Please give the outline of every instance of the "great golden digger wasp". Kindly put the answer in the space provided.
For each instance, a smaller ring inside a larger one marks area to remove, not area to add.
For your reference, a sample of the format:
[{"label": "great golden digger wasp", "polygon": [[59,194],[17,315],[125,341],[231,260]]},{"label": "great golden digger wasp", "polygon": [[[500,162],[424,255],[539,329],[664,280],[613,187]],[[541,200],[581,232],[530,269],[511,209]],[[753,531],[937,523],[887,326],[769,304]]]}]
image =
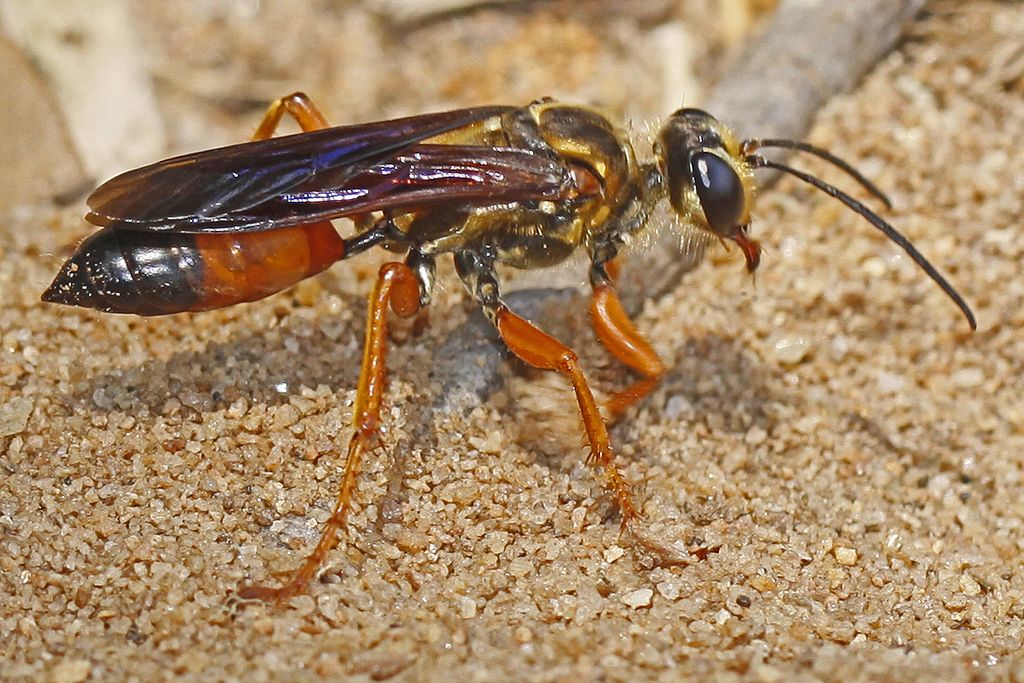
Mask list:
[{"label": "great golden digger wasp", "polygon": [[[845,203],[902,248],[955,303],[975,329],[975,317],[961,296],[906,238],[862,203],[822,180],[754,153],[761,148],[778,147],[811,153],[838,167],[887,205],[885,196],[853,168],[824,150],[794,140],[739,139],[706,111],[682,108],[671,115],[655,137],[652,161],[639,162],[627,134],[593,109],[543,99],[524,107],[493,105],[331,129],[307,96],[297,93],[273,102],[251,142],[180,156],[118,175],[89,196],[87,221],[102,227],[79,246],[44,294],[44,301],[147,316],[210,309],[260,299],[377,245],[404,253],[404,260],[383,264],[370,297],[364,351],[344,472],[334,510],[315,549],[288,582],[280,587],[246,586],[238,592],[244,598],[276,599],[302,592],[320,568],[347,521],[361,455],[380,438],[388,310],[409,317],[430,302],[437,256],[451,253],[462,284],[492,322],[509,350],[528,365],[564,374],[574,389],[590,449],[589,459],[621,511],[623,529],[639,536],[640,512],[616,463],[606,424],[574,351],[510,310],[502,301],[496,265],[532,269],[556,264],[582,248],[590,258],[591,314],[596,335],[609,352],[640,376],[633,385],[613,395],[607,407],[613,418],[653,390],[666,367],[625,313],[614,289],[611,264],[624,246],[647,230],[652,210],[667,198],[685,248],[700,254],[713,240],[736,242],[751,273],[759,266],[760,246],[749,234],[755,169],[772,168],[789,173]],[[285,112],[296,118],[304,133],[271,138]],[[329,221],[343,216],[355,221],[355,235],[342,238]]]}]

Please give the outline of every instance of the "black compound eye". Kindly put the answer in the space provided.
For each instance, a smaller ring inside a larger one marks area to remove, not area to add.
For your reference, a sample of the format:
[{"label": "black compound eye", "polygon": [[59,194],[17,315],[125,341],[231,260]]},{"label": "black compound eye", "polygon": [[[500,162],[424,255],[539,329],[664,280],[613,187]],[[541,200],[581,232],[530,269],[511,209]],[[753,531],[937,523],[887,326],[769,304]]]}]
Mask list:
[{"label": "black compound eye", "polygon": [[709,226],[717,233],[726,237],[730,237],[743,218],[745,203],[744,188],[738,175],[728,162],[710,152],[697,152],[691,156],[691,171],[696,191]]}]

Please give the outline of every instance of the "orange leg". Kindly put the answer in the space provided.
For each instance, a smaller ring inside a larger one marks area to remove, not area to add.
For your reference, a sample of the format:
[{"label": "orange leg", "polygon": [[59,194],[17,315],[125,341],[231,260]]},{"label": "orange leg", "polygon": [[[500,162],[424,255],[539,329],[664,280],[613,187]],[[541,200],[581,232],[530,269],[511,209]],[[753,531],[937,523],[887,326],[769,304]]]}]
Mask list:
[{"label": "orange leg", "polygon": [[255,585],[241,587],[237,594],[244,599],[275,600],[287,599],[304,591],[336,543],[338,531],[346,528],[347,515],[351,507],[361,457],[366,450],[379,442],[381,406],[386,378],[385,370],[387,311],[389,306],[398,316],[407,317],[414,315],[419,308],[419,286],[413,271],[403,263],[393,262],[382,265],[370,298],[363,359],[353,412],[353,432],[348,448],[341,485],[332,514],[327,522],[318,544],[301,567],[286,584],[277,588]]},{"label": "orange leg", "polygon": [[578,403],[591,451],[587,463],[602,468],[605,486],[615,497],[622,515],[622,524],[624,529],[641,516],[633,500],[629,485],[616,466],[614,460],[614,453],[605,423],[575,354],[572,350],[521,317],[513,313],[503,305],[499,305],[495,313],[495,323],[502,340],[517,357],[535,368],[557,371],[568,378],[572,384]]},{"label": "orange leg", "polygon": [[309,97],[301,92],[296,92],[276,100],[269,105],[263,119],[252,136],[252,140],[262,140],[270,138],[274,133],[283,116],[286,112],[292,116],[303,131],[307,132],[329,127],[325,118]]},{"label": "orange leg", "polygon": [[605,263],[604,264],[605,271],[609,277],[612,284],[617,283],[619,275],[621,271],[621,258],[615,258]]},{"label": "orange leg", "polygon": [[587,463],[602,468],[604,477],[603,484],[615,497],[622,515],[622,532],[639,548],[649,553],[663,566],[688,563],[688,553],[664,545],[645,531],[640,523],[642,516],[633,499],[629,484],[616,467],[613,450],[606,426],[574,352],[524,319],[508,310],[504,305],[498,304],[493,317],[500,335],[509,349],[524,362],[536,368],[556,371],[566,376],[571,382],[578,402],[591,452]]},{"label": "orange leg", "polygon": [[[289,114],[298,124],[303,132],[309,132],[329,127],[329,123],[308,95],[302,92],[295,92],[274,100],[268,107],[251,140],[255,141],[268,139],[273,136],[285,113]],[[359,233],[365,233],[378,222],[371,214],[356,214],[347,217],[354,222]]]},{"label": "orange leg", "polygon": [[592,324],[598,338],[607,350],[620,361],[643,376],[633,384],[614,394],[606,405],[611,420],[615,420],[628,408],[651,392],[658,384],[667,369],[655,351],[633,324],[625,312],[612,285],[602,284],[595,287],[591,307]]}]

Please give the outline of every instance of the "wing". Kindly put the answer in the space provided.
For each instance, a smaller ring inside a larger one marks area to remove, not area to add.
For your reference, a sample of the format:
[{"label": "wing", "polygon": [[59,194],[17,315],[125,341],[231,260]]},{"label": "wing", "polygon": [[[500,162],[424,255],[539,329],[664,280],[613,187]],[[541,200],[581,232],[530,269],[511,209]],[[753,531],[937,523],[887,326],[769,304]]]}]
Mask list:
[{"label": "wing", "polygon": [[[382,162],[365,167],[354,175],[349,172],[324,172],[287,191],[278,194],[258,205],[227,213],[212,219],[198,219],[172,224],[158,223],[143,229],[189,232],[224,232],[278,228],[381,210],[397,211],[429,208],[434,204],[455,202],[492,203],[534,200],[563,200],[578,197],[573,171],[561,161],[521,149],[495,147],[420,144],[411,146]],[[125,228],[140,229],[137,224],[118,225]]]},{"label": "wing", "polygon": [[329,183],[339,188],[375,164],[420,141],[506,113],[514,107],[498,106],[471,108],[351,126],[345,126],[229,146],[176,157],[121,174],[101,185],[86,201],[91,210],[87,217],[91,223],[141,230],[185,230],[197,232],[278,227],[270,221],[239,223],[237,216],[261,204],[305,186],[323,190]]}]

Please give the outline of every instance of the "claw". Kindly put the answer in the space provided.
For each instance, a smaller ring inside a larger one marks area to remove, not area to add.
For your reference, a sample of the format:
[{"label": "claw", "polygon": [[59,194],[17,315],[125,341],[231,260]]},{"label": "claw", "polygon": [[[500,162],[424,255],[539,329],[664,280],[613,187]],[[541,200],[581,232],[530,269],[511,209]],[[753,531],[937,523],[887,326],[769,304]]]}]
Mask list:
[{"label": "claw", "polygon": [[691,563],[690,552],[683,551],[675,547],[666,545],[655,539],[636,524],[624,519],[622,530],[622,535],[626,537],[634,547],[647,553],[653,557],[657,566],[663,567],[676,566],[686,566]]}]

